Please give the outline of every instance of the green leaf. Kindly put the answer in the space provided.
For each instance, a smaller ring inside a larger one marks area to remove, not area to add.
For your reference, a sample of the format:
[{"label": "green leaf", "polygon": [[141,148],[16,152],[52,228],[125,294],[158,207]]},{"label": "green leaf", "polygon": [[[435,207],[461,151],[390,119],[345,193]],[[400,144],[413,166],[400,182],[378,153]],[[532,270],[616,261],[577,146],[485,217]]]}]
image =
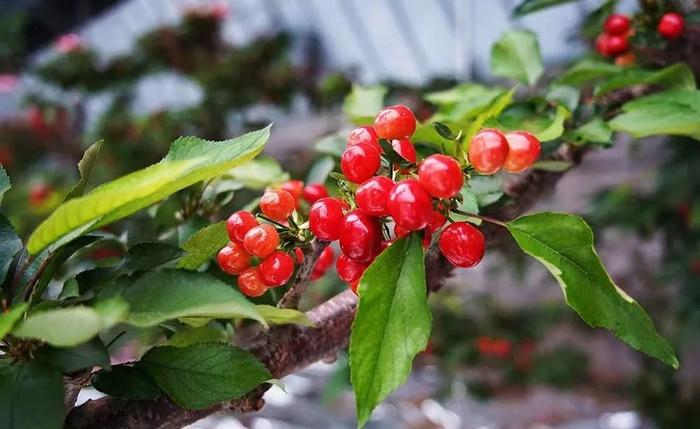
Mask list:
[{"label": "green leaf", "polygon": [[262,190],[271,185],[279,183],[288,180],[289,176],[282,168],[277,161],[269,157],[261,157],[247,162],[230,170],[227,174],[248,188],[258,190]]},{"label": "green leaf", "polygon": [[387,92],[387,88],[381,85],[367,86],[353,85],[351,92],[345,99],[343,105],[343,112],[354,124],[361,125],[371,124],[377,114],[384,106],[384,98]]},{"label": "green leaf", "polygon": [[93,243],[102,237],[91,235],[79,237],[59,247],[52,252],[45,252],[34,260],[32,264],[25,273],[25,278],[30,277],[29,275],[40,274],[30,298],[31,301],[41,297],[45,289],[56,272],[62,265],[67,260],[77,252],[81,250],[86,246]]},{"label": "green leaf", "polygon": [[229,241],[225,222],[221,221],[201,229],[191,236],[182,246],[186,253],[186,255],[178,261],[178,268],[182,268],[192,270],[196,270],[203,264],[211,260]]},{"label": "green leaf", "polygon": [[272,324],[295,324],[312,327],[314,324],[305,313],[293,309],[283,308],[279,308],[268,305],[257,305],[256,308],[266,321]]},{"label": "green leaf", "polygon": [[364,425],[377,405],[407,379],[414,356],[426,347],[431,327],[431,316],[427,301],[424,260],[420,236],[414,233],[394,243],[378,256],[360,280],[359,306],[352,328],[350,344],[351,379],[356,398],[357,418],[360,427]]},{"label": "green leaf", "polygon": [[233,318],[250,318],[265,324],[264,319],[253,304],[231,286],[205,273],[174,269],[147,272],[136,279],[121,295],[129,303],[130,311],[127,322],[140,327],[153,326],[168,320],[184,317]]},{"label": "green leaf", "polygon": [[26,302],[22,302],[15,305],[5,312],[0,315],[0,341],[12,330],[14,326],[22,317],[28,308],[28,304]]},{"label": "green leaf", "polygon": [[9,364],[6,359],[0,366],[0,427],[11,429],[39,428],[44,429],[62,429],[65,412],[63,398],[63,382],[61,374],[55,369],[38,360],[17,364]]},{"label": "green leaf", "polygon": [[105,346],[99,338],[93,338],[92,340],[71,348],[56,348],[48,346],[40,351],[40,356],[50,365],[58,369],[65,374],[71,373],[86,368],[91,368],[95,366],[99,366],[103,368],[109,368],[110,364],[110,360],[108,352]]},{"label": "green leaf", "polygon": [[688,65],[684,63],[678,63],[656,71],[650,71],[639,69],[626,69],[597,85],[594,92],[594,96],[599,97],[612,91],[622,88],[630,86],[643,84],[660,86],[668,90],[677,89],[694,90],[696,86],[694,75],[692,71]]},{"label": "green leaf", "polygon": [[503,175],[490,175],[488,176],[476,175],[471,177],[467,183],[467,188],[475,196],[479,207],[484,207],[494,203],[502,197],[503,193]]},{"label": "green leaf", "polygon": [[637,138],[655,135],[672,135],[687,136],[700,140],[700,91],[674,90],[650,95],[627,103],[622,106],[622,113],[607,123],[613,130],[625,132]]},{"label": "green leaf", "polygon": [[80,175],[80,179],[68,193],[64,199],[67,200],[78,197],[83,195],[95,165],[101,149],[103,141],[99,140],[88,148],[84,153],[78,164],[78,168]]},{"label": "green leaf", "polygon": [[125,217],[157,202],[180,190],[196,183],[219,175],[251,159],[261,151],[269,136],[269,126],[261,130],[255,131],[234,139],[218,142],[207,141],[193,137],[180,138],[173,143],[168,154],[162,161],[149,167],[100,186],[84,196],[67,201],[56,209],[31,235],[27,246],[30,253],[35,254],[50,245],[67,241],[90,230],[95,229]]},{"label": "green leaf", "polygon": [[340,158],[347,145],[347,133],[340,132],[332,134],[323,137],[315,143],[314,150],[319,153],[330,155],[337,158]]},{"label": "green leaf", "polygon": [[546,100],[555,101],[564,106],[568,109],[573,112],[578,106],[580,98],[580,90],[574,86],[554,84],[550,86],[546,95]]},{"label": "green leaf", "polygon": [[532,256],[544,264],[560,284],[567,303],[591,326],[609,329],[622,340],[634,348],[657,358],[675,368],[678,368],[678,361],[671,347],[656,331],[652,321],[640,306],[611,280],[595,251],[593,232],[583,219],[572,215],[549,212],[545,212],[521,217],[507,224],[508,229],[524,252]]},{"label": "green leaf", "polygon": [[7,275],[9,269],[15,256],[22,250],[23,245],[21,240],[18,236],[9,220],[0,212],[0,284],[3,284]]},{"label": "green leaf", "polygon": [[110,327],[123,320],[127,312],[127,305],[117,297],[97,304],[93,307],[77,306],[47,310],[30,314],[24,322],[20,324],[14,329],[13,334],[19,337],[39,339],[57,347],[72,347],[87,341],[91,339],[101,331]]},{"label": "green leaf", "polygon": [[200,343],[223,342],[228,342],[228,336],[225,330],[209,326],[203,326],[199,327],[189,327],[177,332],[170,337],[166,343],[166,345],[177,347],[185,347]]},{"label": "green leaf", "polygon": [[568,140],[576,144],[595,143],[606,145],[612,145],[612,131],[606,122],[601,117],[595,117],[588,122],[578,128],[567,133],[565,137]]},{"label": "green leaf", "polygon": [[561,75],[555,82],[559,85],[569,85],[577,87],[592,80],[608,77],[620,73],[623,69],[607,62],[599,60],[585,59],[575,64]]},{"label": "green leaf", "polygon": [[424,97],[430,102],[439,106],[438,111],[428,120],[431,122],[464,122],[473,118],[484,112],[493,103],[495,99],[503,95],[507,91],[499,87],[489,87],[472,83],[465,83],[443,91],[429,93]]},{"label": "green leaf", "polygon": [[181,248],[162,242],[142,242],[134,245],[129,248],[119,269],[130,272],[151,270],[162,266],[181,257],[185,253]]},{"label": "green leaf", "polygon": [[316,160],[310,168],[306,178],[306,184],[315,183],[319,183],[323,184],[327,181],[328,176],[335,166],[335,162],[331,156],[324,156]]},{"label": "green leaf", "polygon": [[4,195],[11,187],[11,183],[9,177],[6,172],[1,163],[0,166],[0,203],[2,203],[2,200]]},{"label": "green leaf", "polygon": [[482,128],[487,121],[497,117],[512,103],[513,96],[515,91],[515,87],[509,91],[495,98],[486,110],[479,114],[468,128],[465,138],[465,143],[464,151],[466,152],[473,136]]},{"label": "green leaf", "polygon": [[493,46],[491,52],[491,70],[494,75],[512,79],[528,85],[534,85],[543,71],[543,65],[539,47],[536,36],[533,32],[526,30],[517,30],[504,33],[498,41]]},{"label": "green leaf", "polygon": [[524,130],[533,134],[541,141],[550,141],[558,138],[563,134],[564,128],[564,123],[571,115],[569,110],[565,107],[561,105],[557,105],[554,109],[548,109],[543,111],[533,102],[523,102],[509,105],[498,118],[497,123],[498,127],[505,131]]},{"label": "green leaf", "polygon": [[523,0],[517,5],[513,11],[513,16],[520,17],[531,13],[537,11],[547,8],[564,4],[569,3],[576,0]]},{"label": "green leaf", "polygon": [[153,348],[143,356],[140,364],[155,380],[158,386],[177,404],[186,409],[203,409],[220,402],[242,396],[260,384],[273,377],[252,354],[244,350],[221,343],[204,343],[181,348],[165,346]]},{"label": "green leaf", "polygon": [[92,376],[91,383],[95,389],[110,396],[124,399],[139,400],[145,400],[154,399],[162,396],[162,393],[151,376],[143,369],[137,366],[119,365],[113,367],[109,370],[102,370],[97,372]]}]

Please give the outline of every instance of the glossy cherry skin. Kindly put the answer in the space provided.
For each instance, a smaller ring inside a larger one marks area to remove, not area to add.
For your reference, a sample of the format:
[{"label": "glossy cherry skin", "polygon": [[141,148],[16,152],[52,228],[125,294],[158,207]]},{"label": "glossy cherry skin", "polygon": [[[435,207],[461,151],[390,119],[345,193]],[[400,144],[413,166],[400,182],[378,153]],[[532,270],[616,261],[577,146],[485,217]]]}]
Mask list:
[{"label": "glossy cherry skin", "polygon": [[341,249],[346,256],[359,262],[368,262],[375,256],[382,239],[380,227],[374,219],[360,210],[356,210],[349,213],[345,218],[341,228],[341,232],[339,242]]},{"label": "glossy cherry skin", "polygon": [[336,262],[336,272],[341,279],[348,283],[353,283],[359,281],[359,280],[366,269],[370,264],[366,262],[359,262],[352,259],[341,253],[341,254]]},{"label": "glossy cherry skin", "polygon": [[349,134],[347,140],[347,147],[353,146],[362,143],[367,143],[373,145],[381,154],[382,149],[379,143],[379,138],[375,130],[372,126],[364,126],[353,129]]},{"label": "glossy cherry skin", "polygon": [[308,204],[312,204],[322,198],[328,197],[329,193],[324,185],[320,183],[310,183],[304,187],[303,192],[303,198]]},{"label": "glossy cherry skin", "polygon": [[598,35],[595,41],[595,47],[597,52],[601,55],[605,57],[611,56],[609,49],[609,41],[611,36],[607,33],[603,33]]},{"label": "glossy cherry skin", "polygon": [[485,248],[485,240],[483,234],[476,228],[472,225],[466,222],[455,222],[443,229],[438,241],[439,248],[448,261],[457,267],[466,268],[472,267],[479,263],[483,256]]},{"label": "glossy cherry skin", "polygon": [[240,290],[243,294],[249,297],[258,297],[264,294],[268,288],[264,283],[259,272],[258,267],[249,267],[239,275],[237,282]]},{"label": "glossy cherry skin", "polygon": [[507,157],[503,167],[507,171],[513,173],[518,173],[523,171],[532,166],[539,156],[541,149],[540,141],[533,135],[525,131],[516,131],[505,134],[509,149]]},{"label": "glossy cherry skin", "polygon": [[628,40],[626,36],[610,35],[607,44],[607,50],[610,56],[614,56],[624,54],[629,48]]},{"label": "glossy cherry skin", "polygon": [[453,158],[449,156],[439,154],[435,154],[428,157],[421,162],[418,172],[419,180],[421,184],[432,197],[448,199],[453,197],[460,192],[464,181],[464,177],[457,161]]},{"label": "glossy cherry skin", "polygon": [[388,215],[387,202],[388,195],[394,185],[393,181],[387,177],[383,176],[375,176],[365,182],[357,188],[355,198],[358,205],[364,212],[372,216],[381,217]]},{"label": "glossy cherry skin", "polygon": [[292,257],[287,253],[280,251],[275,251],[263,259],[258,268],[261,277],[266,286],[271,287],[281,286],[287,283],[291,277],[294,271],[294,262]]},{"label": "glossy cherry skin", "polygon": [[327,241],[334,241],[340,238],[340,225],[342,225],[344,218],[343,207],[343,203],[339,200],[335,198],[322,198],[314,203],[309,210],[309,227],[312,233],[319,239]]},{"label": "glossy cherry skin", "polygon": [[604,24],[604,28],[605,32],[611,35],[626,35],[630,28],[630,19],[626,15],[620,14],[615,13],[608,16]]},{"label": "glossy cherry skin", "polygon": [[250,266],[251,258],[249,254],[245,250],[241,244],[232,241],[217,253],[217,262],[222,271],[230,275],[237,275]]},{"label": "glossy cherry skin", "polygon": [[357,281],[352,283],[351,283],[348,285],[354,294],[359,296],[359,291],[358,289],[359,285],[359,281]]},{"label": "glossy cherry skin", "polygon": [[228,235],[231,240],[237,242],[242,243],[247,232],[252,228],[258,225],[259,223],[253,214],[248,211],[237,211],[228,218],[226,224]]},{"label": "glossy cherry skin", "polygon": [[304,186],[304,182],[300,180],[289,180],[285,182],[280,186],[281,190],[288,192],[291,194],[295,201],[300,199],[302,196]]},{"label": "glossy cherry skin", "polygon": [[341,171],[352,183],[361,183],[369,179],[376,173],[380,166],[381,161],[379,152],[375,147],[370,144],[364,143],[360,143],[346,149],[343,153],[341,159]]},{"label": "glossy cherry skin", "polygon": [[406,105],[394,105],[386,108],[379,112],[375,119],[374,128],[379,137],[390,140],[395,139],[408,138],[414,133],[416,126],[416,120],[412,111]]},{"label": "glossy cherry skin", "polygon": [[250,254],[259,257],[265,257],[275,251],[279,244],[279,235],[273,226],[266,224],[261,224],[250,229],[244,238],[243,245],[246,251]]},{"label": "glossy cherry skin", "polygon": [[413,164],[415,164],[417,160],[417,155],[415,147],[411,141],[407,138],[403,138],[397,139],[391,141],[392,148],[405,160]]},{"label": "glossy cherry skin", "polygon": [[297,264],[302,264],[304,260],[304,254],[301,248],[298,247],[294,249],[295,259],[296,257]]},{"label": "glossy cherry skin", "polygon": [[265,192],[260,201],[260,208],[264,215],[272,219],[278,221],[284,221],[291,215],[295,208],[295,201],[293,196],[289,192],[282,190],[270,190]]},{"label": "glossy cherry skin", "polygon": [[395,223],[399,226],[409,231],[415,231],[420,230],[426,227],[430,221],[433,212],[432,199],[428,193],[416,179],[406,179],[396,183],[391,190],[387,199],[387,208]]},{"label": "glossy cherry skin", "polygon": [[468,157],[471,164],[478,173],[486,175],[494,174],[499,171],[506,159],[508,150],[507,142],[503,134],[499,131],[495,129],[483,129],[474,135],[471,141],[468,152]]},{"label": "glossy cherry skin", "polygon": [[674,39],[679,37],[683,32],[685,25],[685,21],[682,15],[675,13],[671,12],[663,15],[658,24],[657,30],[659,34],[663,37],[667,39]]},{"label": "glossy cherry skin", "polygon": [[434,210],[429,223],[427,229],[431,234],[435,232],[439,229],[445,224],[446,220],[445,216],[437,210]]},{"label": "glossy cherry skin", "polygon": [[335,252],[332,247],[328,246],[322,252],[316,262],[313,268],[311,278],[313,281],[323,276],[333,263],[335,255]]}]

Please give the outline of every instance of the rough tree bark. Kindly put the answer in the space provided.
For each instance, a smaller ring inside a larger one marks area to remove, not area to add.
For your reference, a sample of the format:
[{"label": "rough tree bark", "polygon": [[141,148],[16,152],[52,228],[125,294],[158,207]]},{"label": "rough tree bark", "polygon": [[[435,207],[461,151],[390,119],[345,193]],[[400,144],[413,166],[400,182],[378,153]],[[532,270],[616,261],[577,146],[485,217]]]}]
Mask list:
[{"label": "rough tree bark", "polygon": [[[307,313],[315,327],[304,327],[293,325],[276,326],[267,331],[261,331],[241,346],[252,352],[263,362],[274,377],[279,378],[304,368],[311,364],[335,354],[347,345],[358,298],[348,290],[325,302]],[[71,410],[67,417],[65,427],[71,429],[105,429],[120,428],[149,429],[153,428],[164,429],[178,428],[217,412],[227,411],[244,413],[259,410],[264,404],[262,397],[269,386],[262,386],[241,398],[220,404],[204,410],[184,410],[165,397],[146,401],[125,400],[108,397],[90,401]],[[489,215],[505,220],[514,218],[526,211],[544,194],[550,192],[563,174],[533,170],[506,183],[505,190],[509,198],[505,203],[489,211]],[[429,291],[439,290],[445,279],[451,275],[453,268],[438,252],[432,251],[427,254],[426,267]],[[305,287],[311,270],[306,263],[300,270],[300,275],[283,306],[294,306]],[[580,161],[580,153],[565,145],[553,158],[576,163]],[[490,245],[496,244],[503,239],[503,228],[485,224],[484,228]],[[313,250],[311,259],[316,259],[325,245],[316,245]]]}]

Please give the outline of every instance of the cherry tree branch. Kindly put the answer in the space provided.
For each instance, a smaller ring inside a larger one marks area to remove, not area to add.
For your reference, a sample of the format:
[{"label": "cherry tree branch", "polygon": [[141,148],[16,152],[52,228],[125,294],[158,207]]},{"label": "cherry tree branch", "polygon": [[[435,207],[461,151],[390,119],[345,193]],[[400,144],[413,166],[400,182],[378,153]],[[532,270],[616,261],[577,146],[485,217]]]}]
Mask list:
[{"label": "cherry tree branch", "polygon": [[324,249],[328,246],[329,242],[318,240],[313,240],[311,251],[304,254],[304,259],[291,286],[278,303],[278,307],[283,308],[297,308],[300,300],[308,284],[313,271],[314,266]]}]

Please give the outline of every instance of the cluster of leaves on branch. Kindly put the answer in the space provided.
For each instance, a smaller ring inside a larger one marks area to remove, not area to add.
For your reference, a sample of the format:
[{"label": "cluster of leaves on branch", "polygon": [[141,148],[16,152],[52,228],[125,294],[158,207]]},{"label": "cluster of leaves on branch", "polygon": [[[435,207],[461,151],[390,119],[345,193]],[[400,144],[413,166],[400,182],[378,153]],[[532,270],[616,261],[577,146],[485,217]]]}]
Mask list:
[{"label": "cluster of leaves on branch", "polygon": [[[212,261],[229,240],[222,209],[246,186],[258,190],[283,184],[289,177],[257,157],[269,137],[270,127],[217,143],[192,137],[177,138],[162,161],[85,192],[97,151],[88,150],[80,165],[81,179],[67,199],[24,242],[4,215],[0,220],[0,281],[2,288],[0,383],[0,420],[12,427],[60,427],[65,414],[62,376],[83,373],[95,388],[113,397],[142,401],[164,396],[185,409],[202,409],[241,396],[270,379],[272,374],[251,353],[231,345],[232,337],[256,323],[263,329],[271,323],[310,323],[302,312],[246,300]],[[578,216],[553,212],[530,214],[514,219],[491,219],[488,214],[513,202],[507,193],[508,173],[480,174],[470,158],[470,145],[483,129],[524,130],[542,142],[542,156],[532,167],[558,173],[570,167],[578,154],[596,145],[610,145],[614,130],[637,136],[672,134],[700,139],[697,120],[700,98],[692,72],[683,64],[631,73],[596,59],[584,59],[550,82],[542,81],[543,66],[536,37],[526,30],[505,33],[492,47],[492,73],[530,87],[527,91],[467,83],[424,96],[435,108],[435,114],[418,122],[412,135],[417,161],[443,155],[456,159],[469,175],[458,190],[458,214],[475,229],[485,219],[505,229],[524,252],[542,263],[560,284],[566,302],[591,326],[607,328],[629,345],[676,368],[679,364],[672,349],[656,331],[646,312],[609,277],[596,253],[592,229]],[[350,367],[360,426],[370,418],[373,409],[406,379],[415,356],[428,345],[432,320],[427,300],[425,253],[419,232],[412,232],[374,255],[359,281],[359,302],[350,340]],[[358,185],[370,177],[348,177],[346,131],[319,141],[316,149],[325,155],[313,167],[316,177],[308,183],[326,183],[332,194],[356,202]],[[373,120],[385,104],[383,87],[355,87],[343,106],[355,126],[379,125]],[[622,104],[612,96],[624,89],[653,83],[653,93]],[[308,252],[288,291],[307,283],[317,253]],[[83,256],[104,245],[121,248],[117,255],[100,264]],[[126,362],[114,361],[118,345],[140,336],[139,347]],[[479,342],[483,352],[502,355],[503,344],[491,338]],[[230,203],[240,209],[255,211],[258,199]],[[272,287],[259,299],[285,305]],[[399,174],[413,175],[416,171],[395,157]],[[330,174],[340,183],[325,182],[338,159],[344,175]],[[130,219],[137,219],[142,228],[118,234]],[[386,158],[402,154],[391,145],[381,146]],[[0,195],[10,188],[9,178],[1,171]],[[261,173],[270,169],[275,173],[260,183]],[[262,211],[277,217],[278,205]],[[134,243],[131,235],[149,238]],[[434,242],[426,255],[436,252]],[[146,229],[155,222],[160,228]]]}]

